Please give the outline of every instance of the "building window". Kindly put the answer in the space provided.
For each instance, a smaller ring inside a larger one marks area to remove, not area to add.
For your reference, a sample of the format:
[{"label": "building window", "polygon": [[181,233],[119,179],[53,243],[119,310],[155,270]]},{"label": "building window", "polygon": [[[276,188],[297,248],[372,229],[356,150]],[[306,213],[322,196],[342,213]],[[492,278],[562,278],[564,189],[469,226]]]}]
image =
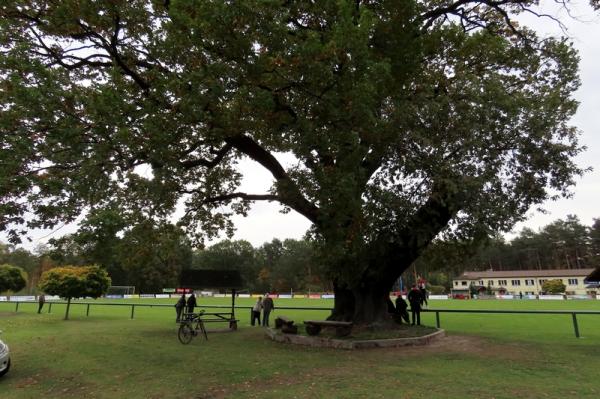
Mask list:
[{"label": "building window", "polygon": [[480,286],[483,286],[484,283],[483,280],[480,280],[479,283]]},{"label": "building window", "polygon": [[520,286],[520,280],[511,280],[511,284],[514,286]]},{"label": "building window", "polygon": [[539,284],[542,285],[548,280],[546,279],[539,279]]},{"label": "building window", "polygon": [[467,282],[465,281],[461,281],[461,285],[464,286],[468,285],[467,284]]},{"label": "building window", "polygon": [[578,279],[574,279],[574,278],[572,279],[568,279],[568,284],[571,285],[578,285]]},{"label": "building window", "polygon": [[507,284],[507,280],[498,280],[498,285],[501,286],[506,286]]},{"label": "building window", "polygon": [[532,279],[526,279],[525,281],[525,285],[529,286],[533,286],[534,284],[534,280]]},{"label": "building window", "polygon": [[491,286],[493,285],[493,280],[488,280],[488,284],[486,285]]},{"label": "building window", "polygon": [[456,286],[458,286],[458,281],[455,281],[454,284]]}]

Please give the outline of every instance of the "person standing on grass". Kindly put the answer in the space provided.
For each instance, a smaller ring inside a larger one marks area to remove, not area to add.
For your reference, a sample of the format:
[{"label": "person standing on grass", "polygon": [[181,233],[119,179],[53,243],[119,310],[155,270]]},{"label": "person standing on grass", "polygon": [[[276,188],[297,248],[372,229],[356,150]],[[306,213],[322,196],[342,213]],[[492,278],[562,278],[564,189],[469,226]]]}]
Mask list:
[{"label": "person standing on grass", "polygon": [[258,326],[262,325],[261,324],[260,318],[262,306],[262,297],[259,296],[256,303],[255,304],[252,309],[251,325],[254,326],[256,321],[258,322]]},{"label": "person standing on grass", "polygon": [[176,322],[180,322],[182,312],[186,305],[186,301],[185,294],[182,294],[181,296],[175,305],[176,313]]},{"label": "person standing on grass", "polygon": [[420,290],[414,284],[408,294],[408,299],[410,304],[412,316],[412,325],[416,325],[414,324],[420,325],[420,317],[422,298],[422,294]]},{"label": "person standing on grass", "polygon": [[270,313],[275,309],[273,300],[269,295],[268,293],[267,293],[262,303],[263,311],[263,317],[262,326],[265,327],[269,327],[269,317]]},{"label": "person standing on grass", "polygon": [[44,294],[40,294],[38,298],[38,312],[36,313],[40,314],[43,307],[45,303],[45,296]]},{"label": "person standing on grass", "polygon": [[192,293],[188,299],[187,302],[187,313],[193,313],[194,311],[194,309],[197,305],[196,298],[194,293]]},{"label": "person standing on grass", "polygon": [[428,305],[427,298],[427,294],[426,287],[424,282],[422,282],[419,288],[421,295],[421,306],[425,305],[426,306]]},{"label": "person standing on grass", "polygon": [[396,299],[395,305],[397,313],[401,316],[401,320],[402,318],[408,325],[410,322],[409,315],[407,310],[408,306],[405,300],[403,299],[402,294],[399,294],[397,298]]}]

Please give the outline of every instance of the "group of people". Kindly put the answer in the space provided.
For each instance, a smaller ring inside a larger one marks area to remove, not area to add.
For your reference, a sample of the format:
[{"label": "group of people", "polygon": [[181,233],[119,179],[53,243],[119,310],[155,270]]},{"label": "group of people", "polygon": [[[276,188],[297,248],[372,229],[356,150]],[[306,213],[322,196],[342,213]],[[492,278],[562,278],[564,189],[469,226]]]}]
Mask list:
[{"label": "group of people", "polygon": [[273,300],[268,294],[265,294],[265,297],[258,297],[257,301],[252,309],[251,321],[251,325],[254,327],[257,321],[259,327],[261,324],[261,309],[263,314],[262,322],[262,326],[267,327],[269,326],[269,318],[270,314],[275,308]]},{"label": "group of people", "polygon": [[408,305],[400,293],[398,296],[395,303],[395,310],[392,312],[397,314],[407,323],[421,325],[420,314],[423,305],[427,305],[427,301],[426,290],[424,286],[418,287],[414,284],[406,296],[409,302],[412,315],[412,323],[410,321],[408,311]]},{"label": "group of people", "polygon": [[[258,322],[259,327],[261,324],[261,310],[262,312],[262,326],[269,327],[269,318],[270,314],[275,308],[273,299],[267,294],[266,293],[264,298],[260,296],[252,309],[251,324],[253,327]],[[182,314],[185,308],[187,313],[193,313],[194,309],[197,305],[195,294],[193,292],[186,301],[186,295],[183,293],[175,305],[177,317],[176,315],[176,322],[180,322]]]},{"label": "group of people", "polygon": [[193,313],[194,309],[197,305],[196,297],[194,293],[192,293],[189,298],[188,297],[186,301],[185,293],[181,296],[175,305],[176,313],[177,314],[176,318],[176,322],[180,322],[183,310],[187,308],[187,313]]},{"label": "group of people", "polygon": [[[408,310],[408,305],[400,293],[395,301],[395,309],[390,309],[390,313],[398,314],[405,322],[414,325],[420,325],[420,313],[423,305],[427,305],[427,300],[426,291],[424,286],[418,287],[414,284],[406,296],[409,302],[412,315],[412,323],[410,321]],[[273,299],[267,294],[263,297],[258,297],[257,301],[252,309],[251,320],[251,325],[255,326],[256,324],[268,327],[270,314],[275,308]],[[184,309],[189,313],[193,313],[194,309],[197,305],[195,294],[193,292],[186,301],[186,294],[182,294],[175,306],[177,316],[175,321],[179,322]],[[43,299],[41,299],[38,314],[43,305]],[[262,325],[261,322],[261,311],[262,313]]]}]

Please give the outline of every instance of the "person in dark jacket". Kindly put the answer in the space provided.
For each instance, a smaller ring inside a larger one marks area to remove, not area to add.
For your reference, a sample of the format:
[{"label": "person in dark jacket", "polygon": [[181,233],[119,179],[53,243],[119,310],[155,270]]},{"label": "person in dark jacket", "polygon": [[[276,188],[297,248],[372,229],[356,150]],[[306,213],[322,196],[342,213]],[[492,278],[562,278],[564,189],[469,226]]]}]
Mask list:
[{"label": "person in dark jacket", "polygon": [[268,327],[269,325],[269,316],[271,312],[275,308],[273,300],[269,295],[270,294],[266,293],[262,303],[263,311],[263,315],[262,326],[264,327]]},{"label": "person in dark jacket", "polygon": [[187,313],[193,313],[194,311],[194,309],[197,305],[196,298],[194,293],[192,293],[188,299],[187,302]]},{"label": "person in dark jacket", "polygon": [[182,294],[182,295],[179,299],[175,305],[176,313],[176,322],[180,321],[183,310],[186,306],[186,301],[185,294]]},{"label": "person in dark jacket", "polygon": [[408,300],[410,304],[412,316],[412,325],[416,325],[414,324],[420,325],[420,315],[422,299],[422,292],[418,289],[416,285],[413,285],[408,295]]},{"label": "person in dark jacket", "polygon": [[400,293],[396,299],[395,305],[396,309],[397,312],[406,323],[410,323],[409,315],[407,310],[408,306],[406,302],[403,298],[401,294]]},{"label": "person in dark jacket", "polygon": [[45,303],[45,296],[42,294],[40,294],[38,300],[38,314],[42,312],[41,311]]},{"label": "person in dark jacket", "polygon": [[428,306],[427,297],[427,293],[426,289],[425,284],[422,284],[419,289],[421,293],[421,303],[422,307],[423,305]]}]

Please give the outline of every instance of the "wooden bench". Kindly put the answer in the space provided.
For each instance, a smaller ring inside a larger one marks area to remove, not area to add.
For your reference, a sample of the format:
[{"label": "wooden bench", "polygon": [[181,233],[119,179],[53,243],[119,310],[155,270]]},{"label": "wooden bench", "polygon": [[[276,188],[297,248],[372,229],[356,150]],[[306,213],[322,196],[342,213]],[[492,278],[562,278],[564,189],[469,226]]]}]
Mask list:
[{"label": "wooden bench", "polygon": [[336,336],[341,337],[349,335],[351,332],[353,324],[352,322],[332,321],[318,321],[311,320],[307,321],[303,321],[306,326],[306,331],[310,336],[318,335],[323,327],[331,327],[336,329]]},{"label": "wooden bench", "polygon": [[293,334],[297,334],[297,327],[298,326],[294,325],[294,321],[288,319],[287,317],[283,316],[279,316],[275,318],[275,328],[277,329],[281,329],[282,333]]}]

